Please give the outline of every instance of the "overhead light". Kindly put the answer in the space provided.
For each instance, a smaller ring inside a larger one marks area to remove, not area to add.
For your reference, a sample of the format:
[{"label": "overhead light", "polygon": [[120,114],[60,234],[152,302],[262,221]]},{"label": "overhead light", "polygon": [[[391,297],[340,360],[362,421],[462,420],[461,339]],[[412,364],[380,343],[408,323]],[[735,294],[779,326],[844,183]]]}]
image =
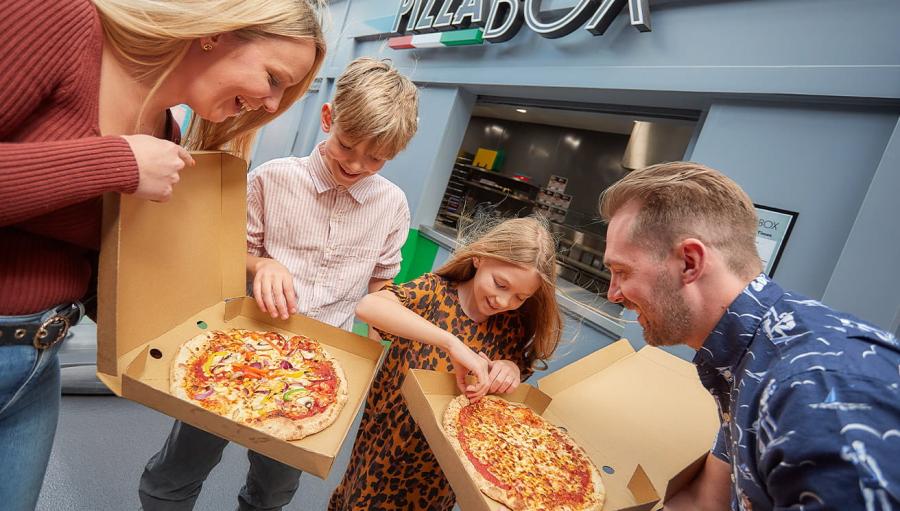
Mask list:
[{"label": "overhead light", "polygon": [[527,113],[527,110],[522,108],[517,108],[516,111],[520,113]]}]

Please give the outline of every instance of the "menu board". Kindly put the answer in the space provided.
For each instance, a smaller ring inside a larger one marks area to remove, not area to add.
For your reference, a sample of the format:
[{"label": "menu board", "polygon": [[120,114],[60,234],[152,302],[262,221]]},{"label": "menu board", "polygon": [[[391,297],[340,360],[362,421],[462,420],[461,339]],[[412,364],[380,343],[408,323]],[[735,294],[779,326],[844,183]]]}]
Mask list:
[{"label": "menu board", "polygon": [[757,250],[762,261],[765,275],[772,277],[784,250],[788,238],[799,213],[755,204],[758,220],[758,226],[756,240]]}]

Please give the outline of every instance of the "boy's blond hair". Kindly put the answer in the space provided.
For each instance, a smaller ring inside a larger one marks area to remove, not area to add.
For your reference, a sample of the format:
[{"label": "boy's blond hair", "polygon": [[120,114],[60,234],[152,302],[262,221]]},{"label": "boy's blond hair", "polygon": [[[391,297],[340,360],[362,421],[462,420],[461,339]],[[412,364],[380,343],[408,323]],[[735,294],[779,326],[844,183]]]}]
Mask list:
[{"label": "boy's blond hair", "polygon": [[537,291],[525,301],[521,308],[530,344],[524,357],[531,369],[544,369],[559,343],[562,331],[562,321],[556,301],[556,284],[557,272],[555,243],[546,220],[535,217],[502,220],[498,225],[486,220],[473,227],[474,233],[466,233],[466,237],[444,265],[435,270],[436,274],[456,282],[467,281],[475,276],[474,257],[489,258],[524,267],[535,268],[542,279]]},{"label": "boy's blond hair", "polygon": [[694,237],[722,252],[729,269],[736,275],[745,278],[752,278],[761,271],[761,263],[756,247],[757,216],[751,199],[737,183],[715,169],[694,162],[669,162],[635,170],[603,192],[600,201],[600,214],[607,223],[619,209],[632,201],[637,201],[642,205],[630,234],[633,241],[653,251],[662,259],[678,241],[688,237]]},{"label": "boy's blond hair", "polygon": [[349,143],[355,144],[368,140],[373,140],[373,156],[386,160],[392,159],[404,149],[417,130],[418,94],[416,86],[406,77],[399,72],[387,61],[361,57],[352,61],[338,79],[332,107],[333,120]]}]

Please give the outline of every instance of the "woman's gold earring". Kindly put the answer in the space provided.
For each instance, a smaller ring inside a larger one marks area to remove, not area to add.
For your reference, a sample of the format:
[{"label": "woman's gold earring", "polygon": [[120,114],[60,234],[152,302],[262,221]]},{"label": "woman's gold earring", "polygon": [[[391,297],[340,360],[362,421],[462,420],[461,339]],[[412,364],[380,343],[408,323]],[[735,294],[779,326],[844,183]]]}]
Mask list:
[{"label": "woman's gold earring", "polygon": [[202,49],[205,51],[209,51],[213,49],[213,45],[210,43],[206,43],[202,45]]}]

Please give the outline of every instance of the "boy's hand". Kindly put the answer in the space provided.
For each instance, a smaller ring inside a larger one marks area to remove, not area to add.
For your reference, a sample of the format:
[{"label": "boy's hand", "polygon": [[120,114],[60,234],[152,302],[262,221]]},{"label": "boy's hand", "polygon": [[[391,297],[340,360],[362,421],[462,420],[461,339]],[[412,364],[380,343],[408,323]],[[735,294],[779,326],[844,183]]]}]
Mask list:
[{"label": "boy's hand", "polygon": [[293,277],[286,267],[273,259],[261,258],[257,264],[253,284],[253,293],[260,310],[268,313],[274,318],[279,316],[283,319],[287,319],[290,315],[297,312],[297,300],[293,283]]},{"label": "boy's hand", "polygon": [[492,361],[482,351],[478,354],[489,363],[489,376],[490,386],[488,390],[489,394],[499,394],[511,393],[517,389],[521,381],[521,376],[519,367],[513,362],[509,360],[502,360]]}]

